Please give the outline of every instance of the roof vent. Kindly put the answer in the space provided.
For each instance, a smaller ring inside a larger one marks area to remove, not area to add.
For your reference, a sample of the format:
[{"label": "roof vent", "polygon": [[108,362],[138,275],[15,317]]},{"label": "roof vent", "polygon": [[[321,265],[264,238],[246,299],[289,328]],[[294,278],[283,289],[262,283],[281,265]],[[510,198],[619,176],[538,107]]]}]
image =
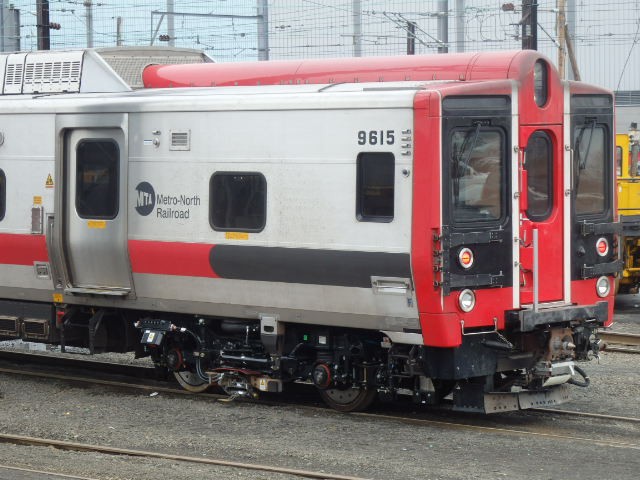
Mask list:
[{"label": "roof vent", "polygon": [[169,150],[180,151],[190,151],[190,130],[170,130],[171,142]]},{"label": "roof vent", "polygon": [[81,59],[50,60],[38,59],[31,60],[29,57],[25,65],[23,93],[42,93],[65,92],[79,92],[80,88],[81,68]]}]

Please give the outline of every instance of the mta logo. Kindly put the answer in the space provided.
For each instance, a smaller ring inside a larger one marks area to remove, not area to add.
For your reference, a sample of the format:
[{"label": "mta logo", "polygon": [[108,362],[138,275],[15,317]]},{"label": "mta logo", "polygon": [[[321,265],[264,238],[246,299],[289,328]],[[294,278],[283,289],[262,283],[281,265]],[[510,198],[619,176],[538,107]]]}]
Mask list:
[{"label": "mta logo", "polygon": [[142,182],[137,185],[136,190],[137,194],[136,199],[136,210],[140,215],[145,216],[149,215],[153,211],[155,204],[155,193],[154,189],[150,183],[146,182]]}]

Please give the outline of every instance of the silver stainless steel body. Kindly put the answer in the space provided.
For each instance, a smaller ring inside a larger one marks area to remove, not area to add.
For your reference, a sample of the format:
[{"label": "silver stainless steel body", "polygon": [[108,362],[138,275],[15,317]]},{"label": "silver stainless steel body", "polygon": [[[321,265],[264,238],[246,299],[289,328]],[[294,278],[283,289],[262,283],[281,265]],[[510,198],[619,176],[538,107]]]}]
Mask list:
[{"label": "silver stainless steel body", "polygon": [[[411,246],[412,177],[401,172],[412,170],[413,156],[405,154],[399,133],[413,127],[413,99],[417,90],[406,88],[396,90],[388,83],[382,92],[368,85],[310,86],[282,86],[251,88],[140,92],[40,95],[5,95],[0,98],[0,115],[5,142],[0,148],[0,159],[12,161],[7,170],[7,203],[13,206],[0,225],[0,233],[27,233],[31,227],[31,209],[37,197],[42,207],[51,266],[50,279],[37,275],[33,266],[0,265],[0,297],[49,302],[53,293],[63,293],[65,303],[248,318],[269,314],[277,315],[281,321],[397,331],[420,328],[417,307],[410,274],[405,278],[371,278],[369,287],[260,281],[137,272],[131,266],[128,243],[133,240],[190,244],[231,245],[402,254],[409,258]],[[267,181],[267,221],[264,230],[236,238],[211,227],[209,219],[209,183],[214,172],[260,172]],[[76,146],[87,139],[111,139],[119,145],[119,209],[116,217],[93,222],[79,215],[74,202],[76,178]],[[358,222],[355,211],[356,160],[361,151],[391,152],[395,158],[395,211],[392,223]],[[358,130],[396,131],[397,141],[392,145],[358,146]],[[151,213],[143,217],[136,209],[139,199],[136,187],[144,181],[154,187],[157,203]],[[25,124],[31,126],[30,135],[23,134]],[[170,202],[181,198],[183,203],[177,207]],[[47,183],[52,176],[54,187]]]}]

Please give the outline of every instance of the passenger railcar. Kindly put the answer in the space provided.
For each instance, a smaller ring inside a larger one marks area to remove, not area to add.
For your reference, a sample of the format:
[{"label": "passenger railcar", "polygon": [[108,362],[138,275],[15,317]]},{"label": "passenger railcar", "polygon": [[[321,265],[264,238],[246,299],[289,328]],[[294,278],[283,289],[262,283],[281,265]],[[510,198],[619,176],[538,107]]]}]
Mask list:
[{"label": "passenger railcar", "polygon": [[[587,384],[586,374],[574,363],[598,353],[597,328],[612,324],[612,279],[619,267],[615,236],[612,94],[581,83],[562,83],[548,60],[534,52],[449,55],[373,61],[373,66],[341,59],[337,68],[345,74],[325,79],[330,64],[317,64],[318,78],[298,78],[276,63],[253,65],[251,82],[260,86],[244,86],[239,67],[229,66],[227,88],[130,90],[93,51],[19,54],[4,56],[5,80],[2,107],[0,259],[0,335],[100,350],[136,350],[173,374],[186,389],[200,391],[215,383],[234,396],[281,390],[288,381],[312,381],[330,406],[345,411],[366,408],[376,396],[411,395],[417,402],[436,403],[452,391],[455,409],[494,412],[566,401],[566,383]],[[191,79],[184,85],[224,83],[209,77],[200,81],[186,65],[172,71]],[[164,70],[147,69],[145,84],[154,87],[148,77]],[[77,77],[63,73],[75,65]]]}]

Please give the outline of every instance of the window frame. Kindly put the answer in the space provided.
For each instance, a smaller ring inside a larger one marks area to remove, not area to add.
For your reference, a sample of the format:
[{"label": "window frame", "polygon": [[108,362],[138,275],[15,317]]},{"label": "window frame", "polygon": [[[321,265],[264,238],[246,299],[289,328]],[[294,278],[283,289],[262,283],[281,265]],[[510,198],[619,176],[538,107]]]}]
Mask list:
[{"label": "window frame", "polygon": [[[392,223],[395,217],[395,207],[396,177],[395,173],[396,167],[396,159],[393,152],[361,152],[357,154],[356,163],[356,208],[355,213],[356,219],[360,222],[385,223]],[[392,215],[372,215],[363,213],[365,195],[363,191],[364,185],[364,166],[366,156],[379,157],[385,157],[393,162],[391,170],[392,174],[391,183],[392,188],[391,205]]]},{"label": "window frame", "polygon": [[[263,173],[254,171],[216,171],[211,176],[209,180],[209,224],[214,231],[223,232],[238,232],[257,233],[261,232],[266,228],[267,218],[267,211],[268,207],[267,203],[268,197],[268,186],[266,178]],[[262,221],[260,227],[256,228],[228,228],[216,226],[214,223],[213,213],[214,207],[213,183],[216,176],[237,176],[235,175],[254,176],[260,178],[263,184],[264,205],[264,209]]]},{"label": "window frame", "polygon": [[[85,138],[78,141],[75,146],[75,193],[74,204],[77,215],[83,219],[113,220],[118,217],[120,204],[120,166],[121,160],[120,153],[120,145],[114,138]],[[78,206],[80,179],[79,170],[81,159],[78,154],[79,148],[83,145],[89,143],[107,143],[115,146],[115,151],[116,155],[115,162],[115,170],[114,174],[115,180],[115,208],[113,214],[107,215],[88,215],[85,213],[81,213]]]}]

